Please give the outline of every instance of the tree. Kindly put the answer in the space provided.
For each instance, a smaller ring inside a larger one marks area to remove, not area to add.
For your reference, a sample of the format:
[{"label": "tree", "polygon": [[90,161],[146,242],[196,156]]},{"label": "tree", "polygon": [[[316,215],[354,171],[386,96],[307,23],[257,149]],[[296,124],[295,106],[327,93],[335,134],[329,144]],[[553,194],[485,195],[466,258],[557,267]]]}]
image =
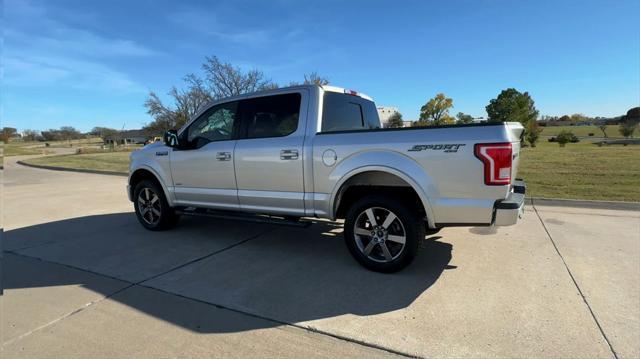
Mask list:
[{"label": "tree", "polygon": [[528,123],[526,130],[525,138],[529,143],[532,147],[536,147],[536,145],[539,139],[540,134],[543,130],[538,124],[537,120],[533,120]]},{"label": "tree", "polygon": [[453,118],[447,113],[453,106],[453,100],[442,93],[438,93],[435,97],[429,100],[420,110],[420,118],[418,122],[419,125],[440,125],[453,123]]},{"label": "tree", "polygon": [[59,130],[62,139],[65,140],[71,141],[73,139],[77,139],[82,137],[81,133],[73,127],[71,126],[62,126]]},{"label": "tree", "polygon": [[619,132],[626,138],[633,137],[634,132],[638,127],[640,123],[640,107],[635,107],[628,110],[626,115],[622,117],[619,128]]},{"label": "tree", "polygon": [[574,122],[587,122],[591,120],[592,119],[588,117],[583,114],[575,113],[577,114],[573,114],[570,116],[570,120]]},{"label": "tree", "polygon": [[473,117],[470,115],[459,112],[456,116],[457,119],[456,124],[468,124],[473,123]]},{"label": "tree", "polygon": [[603,122],[603,123],[598,126],[598,128],[602,131],[605,138],[607,138],[608,137],[606,133],[607,125],[607,124]]},{"label": "tree", "polygon": [[619,129],[619,133],[620,131],[621,135],[627,138],[632,137],[634,133],[638,126],[638,124],[629,121],[625,121],[620,124]]},{"label": "tree", "polygon": [[[196,74],[189,74],[184,77],[184,88],[179,89],[173,85],[168,94],[174,104],[166,105],[153,90],[143,105],[147,108],[147,113],[153,117],[153,122],[147,124],[143,129],[150,135],[158,135],[170,129],[175,129],[180,127],[199,111],[201,107],[212,100],[268,89],[279,88],[277,84],[266,78],[263,72],[255,69],[246,71],[229,63],[223,62],[215,56],[207,57],[202,66],[203,77]],[[325,85],[329,83],[328,79],[313,72],[304,76],[304,84],[312,84]]]},{"label": "tree", "polygon": [[530,95],[526,92],[522,93],[513,88],[511,88],[501,91],[497,98],[491,100],[486,107],[489,122],[502,122],[513,121],[520,122],[526,128],[529,121],[535,121],[538,116],[538,112],[535,107],[534,102]]},{"label": "tree", "polygon": [[146,125],[144,129],[147,133],[155,135],[180,127],[199,111],[202,106],[212,100],[278,87],[277,85],[266,78],[263,72],[256,70],[244,71],[238,67],[221,61],[215,56],[207,57],[202,66],[204,78],[194,74],[189,74],[184,77],[185,88],[179,89],[173,86],[167,94],[173,99],[173,106],[165,105],[156,93],[152,91],[144,104],[149,114],[154,118],[153,122]]},{"label": "tree", "polygon": [[58,139],[57,137],[58,135],[57,130],[51,129],[49,130],[47,130],[41,131],[41,134],[45,142],[46,141],[54,141]]},{"label": "tree", "polygon": [[559,144],[560,147],[565,147],[565,144],[570,142],[574,142],[577,138],[576,137],[571,131],[564,130],[560,132],[556,138],[556,140]]},{"label": "tree", "polygon": [[329,83],[329,79],[325,77],[321,76],[316,72],[315,71],[307,75],[306,73],[304,76],[304,84],[307,85],[313,84],[322,86],[324,85],[328,85]]},{"label": "tree", "polygon": [[402,114],[398,112],[394,112],[389,118],[386,125],[387,128],[400,128],[404,126],[404,124],[402,118]]},{"label": "tree", "polygon": [[0,133],[0,141],[4,142],[5,144],[9,142],[11,137],[15,135],[17,133],[17,129],[16,128],[8,127],[3,127]]},{"label": "tree", "polygon": [[277,85],[266,78],[263,72],[255,69],[244,72],[240,68],[229,63],[222,62],[215,56],[210,57],[206,57],[206,61],[202,66],[207,81],[207,85],[211,96],[215,99],[223,98],[272,88],[277,88]]},{"label": "tree", "polygon": [[23,137],[24,141],[35,141],[39,138],[40,134],[40,132],[35,130],[30,130],[28,129],[23,131]]}]

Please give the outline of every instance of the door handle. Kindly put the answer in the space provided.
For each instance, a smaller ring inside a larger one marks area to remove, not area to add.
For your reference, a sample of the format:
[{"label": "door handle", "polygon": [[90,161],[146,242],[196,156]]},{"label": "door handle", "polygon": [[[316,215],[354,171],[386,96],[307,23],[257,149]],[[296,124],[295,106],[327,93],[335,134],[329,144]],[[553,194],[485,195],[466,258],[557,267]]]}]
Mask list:
[{"label": "door handle", "polygon": [[297,160],[299,157],[298,150],[292,149],[287,149],[285,150],[281,150],[280,153],[280,159],[283,160]]},{"label": "door handle", "polygon": [[216,159],[220,161],[227,161],[231,160],[231,153],[229,152],[218,152],[216,155]]}]

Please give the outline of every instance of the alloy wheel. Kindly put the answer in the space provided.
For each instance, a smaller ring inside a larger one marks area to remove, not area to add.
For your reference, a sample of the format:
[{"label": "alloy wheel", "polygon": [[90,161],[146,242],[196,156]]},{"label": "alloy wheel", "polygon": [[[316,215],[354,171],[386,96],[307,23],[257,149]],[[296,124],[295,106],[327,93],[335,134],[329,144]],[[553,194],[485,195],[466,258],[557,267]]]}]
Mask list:
[{"label": "alloy wheel", "polygon": [[141,216],[146,223],[150,225],[156,225],[159,223],[161,216],[161,203],[160,198],[151,188],[145,187],[140,191],[137,199],[138,203],[138,210]]},{"label": "alloy wheel", "polygon": [[394,213],[387,209],[379,207],[371,207],[361,212],[356,219],[353,232],[355,237],[355,241],[360,252],[370,259],[377,262],[391,262],[400,256],[405,247],[407,235],[403,223]]}]

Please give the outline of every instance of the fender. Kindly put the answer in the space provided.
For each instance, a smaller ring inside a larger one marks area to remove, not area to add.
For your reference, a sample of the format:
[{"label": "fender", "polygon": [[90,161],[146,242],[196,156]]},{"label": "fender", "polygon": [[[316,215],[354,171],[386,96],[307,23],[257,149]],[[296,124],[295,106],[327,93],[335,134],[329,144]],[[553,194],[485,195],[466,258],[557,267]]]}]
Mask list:
[{"label": "fender", "polygon": [[[160,185],[170,206],[174,206],[174,199],[173,192],[168,189],[163,178],[164,177],[160,175],[160,171],[165,172],[156,162],[155,165],[150,165],[146,163],[142,163],[137,165],[130,173],[127,182],[128,186],[130,184],[131,176],[139,170],[145,170],[151,173],[156,179]],[[171,175],[169,173],[168,177],[166,174],[164,178],[167,178],[172,181]],[[159,171],[153,167],[159,167]]]},{"label": "fender", "polygon": [[[343,160],[331,173],[329,177],[329,181],[334,183],[330,199],[329,207],[332,211],[331,214],[333,219],[335,219],[337,207],[335,207],[337,198],[344,183],[354,176],[360,173],[370,171],[376,171],[385,172],[397,176],[409,184],[417,193],[425,209],[427,217],[427,222],[430,228],[435,228],[435,223],[433,213],[429,198],[433,198],[436,190],[432,179],[418,163],[409,157],[396,152],[377,150],[357,153]],[[380,165],[380,163],[385,163],[390,165]]]}]

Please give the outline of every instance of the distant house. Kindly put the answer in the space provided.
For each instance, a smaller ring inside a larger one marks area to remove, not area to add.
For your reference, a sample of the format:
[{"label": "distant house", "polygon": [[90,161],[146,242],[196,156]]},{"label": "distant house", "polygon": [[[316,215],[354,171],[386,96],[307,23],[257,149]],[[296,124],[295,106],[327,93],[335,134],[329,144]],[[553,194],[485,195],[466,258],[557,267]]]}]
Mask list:
[{"label": "distant house", "polygon": [[104,137],[104,145],[112,145],[114,144],[119,145],[144,144],[152,137],[145,134],[143,130],[126,130],[122,131],[119,131],[116,133],[108,135]]},{"label": "distant house", "polygon": [[389,119],[394,113],[399,112],[398,109],[399,108],[387,106],[378,106],[377,109],[377,113],[378,111],[379,118],[384,127],[387,127],[387,124]]}]

